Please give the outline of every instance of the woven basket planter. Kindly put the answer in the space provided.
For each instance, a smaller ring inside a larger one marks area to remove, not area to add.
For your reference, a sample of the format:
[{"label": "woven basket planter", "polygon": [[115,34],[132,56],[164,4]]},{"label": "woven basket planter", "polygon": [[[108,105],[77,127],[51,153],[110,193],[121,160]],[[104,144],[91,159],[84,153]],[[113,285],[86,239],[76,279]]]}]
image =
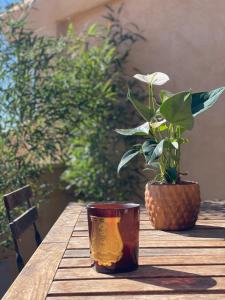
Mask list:
[{"label": "woven basket planter", "polygon": [[185,183],[172,185],[173,184],[153,184],[147,183],[145,191],[145,205],[150,217],[150,219],[155,229],[162,230],[183,230],[191,228],[194,226],[198,217],[201,199],[200,198],[200,191],[198,183],[190,182],[183,182]]}]

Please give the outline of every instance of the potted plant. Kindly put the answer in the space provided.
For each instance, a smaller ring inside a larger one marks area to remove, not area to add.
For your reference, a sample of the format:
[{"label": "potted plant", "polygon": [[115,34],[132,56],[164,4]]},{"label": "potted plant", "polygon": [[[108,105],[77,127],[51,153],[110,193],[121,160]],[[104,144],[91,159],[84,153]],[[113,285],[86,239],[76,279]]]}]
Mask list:
[{"label": "potted plant", "polygon": [[200,190],[197,182],[185,181],[181,179],[182,173],[180,168],[181,146],[189,141],[183,137],[184,132],[193,128],[194,118],[212,106],[224,91],[225,87],[218,88],[209,92],[201,92],[195,93],[190,90],[184,91],[174,94],[165,90],[161,90],[158,97],[154,96],[153,85],[163,85],[170,79],[166,74],[159,72],[145,75],[135,74],[135,78],[146,83],[148,92],[148,105],[145,105],[139,101],[132,98],[130,91],[128,91],[128,98],[144,121],[140,126],[130,129],[116,129],[117,133],[127,136],[138,135],[143,139],[143,142],[135,145],[123,155],[118,167],[118,172],[131,160],[139,154],[143,155],[148,169],[152,169],[156,170],[156,175],[153,181],[147,183],[145,191],[145,204],[150,216],[150,219],[155,229],[166,230],[183,230],[193,227],[197,219],[200,205]]}]

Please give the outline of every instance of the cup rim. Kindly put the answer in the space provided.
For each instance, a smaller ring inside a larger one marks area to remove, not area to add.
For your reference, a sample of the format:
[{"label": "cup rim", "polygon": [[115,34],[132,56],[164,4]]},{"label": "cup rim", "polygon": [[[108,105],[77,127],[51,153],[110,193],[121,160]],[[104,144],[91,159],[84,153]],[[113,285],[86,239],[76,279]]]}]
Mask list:
[{"label": "cup rim", "polygon": [[139,208],[140,206],[140,204],[136,203],[128,203],[110,202],[104,202],[100,203],[90,203],[85,207],[88,209],[92,209],[105,210],[109,209],[114,210],[122,210],[126,209]]}]

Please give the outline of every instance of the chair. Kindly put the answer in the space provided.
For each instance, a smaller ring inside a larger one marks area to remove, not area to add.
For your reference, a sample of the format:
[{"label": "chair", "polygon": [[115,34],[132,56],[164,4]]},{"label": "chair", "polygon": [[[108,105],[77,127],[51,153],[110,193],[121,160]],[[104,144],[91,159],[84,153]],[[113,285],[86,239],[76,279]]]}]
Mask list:
[{"label": "chair", "polygon": [[[20,250],[18,244],[18,240],[22,234],[26,229],[32,225],[34,230],[34,234],[36,242],[37,248],[41,242],[41,237],[36,225],[35,221],[37,220],[38,214],[36,206],[31,206],[30,198],[32,197],[32,192],[31,187],[28,185],[17,190],[3,196],[3,198],[6,210],[7,217],[9,221],[9,226],[11,231],[14,244],[16,253],[16,259],[17,265],[19,272],[21,271],[24,266],[24,261],[21,255]],[[25,203],[28,209],[22,214],[18,217],[13,220],[12,213],[11,211],[15,208],[23,205]]]}]

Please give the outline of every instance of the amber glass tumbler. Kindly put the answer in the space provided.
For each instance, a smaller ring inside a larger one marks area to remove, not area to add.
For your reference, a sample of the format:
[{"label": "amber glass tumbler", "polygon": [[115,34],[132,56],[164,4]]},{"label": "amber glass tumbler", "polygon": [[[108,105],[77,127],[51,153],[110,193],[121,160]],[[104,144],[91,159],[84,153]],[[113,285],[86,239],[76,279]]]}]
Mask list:
[{"label": "amber glass tumbler", "polygon": [[111,273],[126,272],[134,270],[138,267],[139,232],[139,225],[140,205],[131,203],[127,204],[113,203],[100,203],[96,204],[89,204],[87,207],[88,221],[90,248],[90,253],[92,261],[92,264],[97,272],[104,273]]}]

